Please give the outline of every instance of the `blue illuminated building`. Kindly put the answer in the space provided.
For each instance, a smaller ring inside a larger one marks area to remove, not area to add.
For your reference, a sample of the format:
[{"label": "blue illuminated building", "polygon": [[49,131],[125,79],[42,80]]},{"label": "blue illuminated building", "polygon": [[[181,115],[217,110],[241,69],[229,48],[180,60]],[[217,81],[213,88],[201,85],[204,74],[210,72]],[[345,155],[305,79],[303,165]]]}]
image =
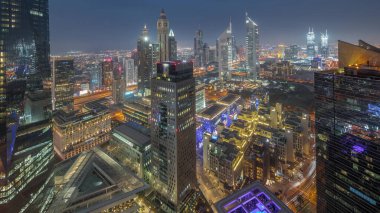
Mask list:
[{"label": "blue illuminated building", "polygon": [[258,181],[250,185],[231,194],[215,204],[218,213],[224,213],[291,213],[290,209],[288,209],[284,203],[283,203],[274,195],[263,185]]},{"label": "blue illuminated building", "polygon": [[238,103],[240,99],[240,96],[234,94],[230,94],[217,101],[217,103],[212,105],[209,107],[203,110],[197,114],[197,120],[201,125],[197,130],[197,139],[197,143],[200,143],[203,139],[203,133],[209,133],[216,139],[217,135],[216,128],[219,123],[225,124],[223,126],[229,127],[235,119],[236,120],[239,113]]}]

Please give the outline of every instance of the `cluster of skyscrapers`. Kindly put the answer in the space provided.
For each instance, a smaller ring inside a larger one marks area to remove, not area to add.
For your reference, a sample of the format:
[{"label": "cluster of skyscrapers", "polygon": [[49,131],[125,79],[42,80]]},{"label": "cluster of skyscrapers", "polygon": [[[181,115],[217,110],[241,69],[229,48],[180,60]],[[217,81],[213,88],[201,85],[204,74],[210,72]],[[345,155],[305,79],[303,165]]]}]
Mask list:
[{"label": "cluster of skyscrapers", "polygon": [[[232,31],[232,24],[230,19],[229,25],[226,30],[218,37],[216,45],[217,53],[217,59],[219,67],[219,78],[223,80],[231,80],[232,76],[232,72],[236,70],[237,56],[236,41]],[[246,28],[245,45],[245,54],[246,64],[245,66],[247,79],[253,80],[257,79],[259,67],[259,35],[258,26],[248,15],[246,12],[245,23]]]},{"label": "cluster of skyscrapers", "polygon": [[137,60],[138,72],[138,93],[143,96],[149,96],[151,89],[151,80],[156,74],[157,70],[156,63],[162,61],[166,61],[177,60],[177,43],[175,39],[173,30],[169,30],[169,21],[163,9],[160,14],[159,18],[157,22],[157,43],[155,43],[150,39],[148,30],[145,24],[140,37],[137,43],[138,61]]},{"label": "cluster of skyscrapers", "polygon": [[323,33],[321,33],[320,40],[320,42],[316,41],[316,37],[313,28],[309,29],[309,30],[307,34],[307,55],[309,59],[313,59],[315,57],[319,54],[324,58],[330,57],[329,56],[329,47],[327,29],[325,34]]},{"label": "cluster of skyscrapers", "polygon": [[[211,62],[217,61],[220,82],[230,81],[236,68],[237,54],[231,19],[227,28],[217,39],[214,60],[212,50],[203,40],[203,31],[197,30],[194,40],[194,63],[177,61],[177,44],[166,13],[162,9],[157,22],[157,41],[152,41],[147,26],[143,27],[137,43],[137,59],[124,58],[119,61],[107,57],[100,64],[101,91],[95,101],[75,102],[73,77],[75,73],[74,57],[50,57],[48,0],[2,0],[1,5],[0,67],[0,212],[113,211],[139,211],[133,199],[148,188],[146,182],[152,186],[152,193],[147,193],[148,200],[166,212],[190,212],[198,207],[192,199],[200,194],[196,166],[198,131],[203,142],[203,167],[217,174],[219,181],[236,190],[240,186],[245,169],[253,180],[265,180],[276,171],[274,164],[289,165],[295,163],[297,155],[310,155],[310,129],[309,116],[301,113],[284,114],[280,103],[270,107],[265,93],[262,100],[249,101],[255,105],[255,110],[241,109],[244,103],[238,94],[230,94],[216,100],[206,108],[204,84],[197,85],[193,73],[195,68],[205,67]],[[380,211],[380,78],[380,49],[360,40],[357,46],[339,40],[339,70],[316,72],[314,84],[315,96],[315,116],[317,212],[376,212]],[[221,200],[216,206],[219,212],[289,212],[286,206],[259,183],[254,183]],[[248,82],[258,79],[259,69],[259,39],[258,26],[246,13],[245,60],[244,66]],[[312,28],[307,35],[307,54],[310,59],[319,54],[326,59],[329,55],[328,34],[322,34],[319,48]],[[136,83],[138,99],[125,103],[126,88]],[[270,156],[267,150],[275,149]],[[133,169],[134,174],[123,166]]]}]

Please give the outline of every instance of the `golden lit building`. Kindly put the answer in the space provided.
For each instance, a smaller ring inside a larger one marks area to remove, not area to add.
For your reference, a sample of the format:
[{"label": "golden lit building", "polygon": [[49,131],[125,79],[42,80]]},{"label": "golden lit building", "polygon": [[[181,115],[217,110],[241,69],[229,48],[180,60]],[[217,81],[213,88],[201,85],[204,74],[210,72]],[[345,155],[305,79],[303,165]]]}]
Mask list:
[{"label": "golden lit building", "polygon": [[53,140],[55,152],[62,159],[67,159],[90,149],[109,140],[110,136],[109,134],[111,130],[111,115],[108,108],[96,102],[93,102],[86,104],[82,111],[72,112],[66,112],[61,110],[56,113],[53,119]]},{"label": "golden lit building", "polygon": [[380,66],[380,48],[378,48],[367,43],[361,40],[359,40],[358,45],[351,44],[343,41],[338,40],[338,44],[339,66],[339,68],[342,68],[354,65],[358,66],[359,65]]},{"label": "golden lit building", "polygon": [[209,169],[213,172],[220,182],[224,183],[231,187],[235,188],[237,185],[239,180],[243,173],[243,167],[242,160],[244,156],[243,152],[240,152],[236,146],[231,143],[221,142],[217,142],[212,144],[209,153],[209,159],[210,157],[209,165],[210,163]]}]

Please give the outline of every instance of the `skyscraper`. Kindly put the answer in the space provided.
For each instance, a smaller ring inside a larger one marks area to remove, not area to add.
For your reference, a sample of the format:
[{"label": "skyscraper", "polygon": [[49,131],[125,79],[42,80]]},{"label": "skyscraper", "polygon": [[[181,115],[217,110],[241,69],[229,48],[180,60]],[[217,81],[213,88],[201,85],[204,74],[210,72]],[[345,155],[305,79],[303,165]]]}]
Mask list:
[{"label": "skyscraper", "polygon": [[208,66],[207,65],[210,61],[210,48],[208,44],[209,43],[204,43],[203,46],[203,50],[202,59],[204,66]]},{"label": "skyscraper", "polygon": [[112,89],[112,96],[114,103],[122,103],[122,102],[124,99],[124,95],[126,91],[126,87],[125,82],[122,78],[118,78],[113,80]]},{"label": "skyscraper", "polygon": [[52,109],[57,110],[62,109],[68,111],[73,110],[74,104],[74,84],[72,80],[74,76],[74,65],[73,58],[66,57],[66,58],[60,57],[62,58],[53,58],[52,67],[53,68],[52,75]]},{"label": "skyscraper", "polygon": [[203,66],[203,31],[199,29],[199,30],[196,31],[194,39],[194,53],[195,67],[199,67]]},{"label": "skyscraper", "polygon": [[313,59],[316,55],[316,50],[315,35],[313,29],[314,28],[309,29],[309,30],[307,34],[307,55],[309,59]]},{"label": "skyscraper", "polygon": [[145,24],[139,39],[137,43],[138,61],[138,71],[137,75],[138,93],[142,95],[149,95],[151,80],[153,76],[153,50],[154,50],[153,46],[150,42],[149,33],[147,28]]},{"label": "skyscraper", "polygon": [[380,148],[380,93],[380,77],[379,73],[380,67],[380,49],[374,49],[370,51],[366,48],[345,43],[339,46],[339,60],[347,57],[354,61],[361,60],[366,64],[356,64],[344,68],[344,73],[329,71],[315,73],[316,144],[317,176],[317,212],[380,212],[380,170],[378,166],[380,162],[379,152]]},{"label": "skyscraper", "polygon": [[229,80],[231,79],[231,75],[233,58],[233,42],[232,29],[232,25],[231,20],[230,20],[228,28],[221,34],[217,40],[217,45],[216,43],[217,51],[217,58],[219,66],[219,78],[222,80]]},{"label": "skyscraper", "polygon": [[259,49],[259,39],[258,26],[248,15],[248,13],[246,13],[246,65],[248,72],[248,78],[253,80],[257,79],[258,73],[258,69],[259,63],[258,65]]},{"label": "skyscraper", "polygon": [[168,43],[169,41],[169,60],[172,61],[177,60],[177,42],[176,42],[173,30],[171,29],[169,34],[169,38]]},{"label": "skyscraper", "polygon": [[113,74],[114,70],[112,58],[106,58],[102,63],[101,61],[102,85],[103,89],[110,90],[112,87]]},{"label": "skyscraper", "polygon": [[320,53],[323,58],[325,58],[329,57],[329,53],[328,38],[327,29],[325,34],[322,33],[321,36],[321,42]]},{"label": "skyscraper", "polygon": [[134,85],[136,83],[137,75],[135,67],[134,59],[124,58],[123,61],[124,70],[123,77],[125,81],[126,86]]},{"label": "skyscraper", "polygon": [[168,61],[169,59],[169,22],[166,15],[164,10],[162,9],[158,20],[157,23],[157,41],[159,45],[160,51],[160,55],[159,53],[160,58],[159,58],[161,62]]},{"label": "skyscraper", "polygon": [[[51,77],[49,58],[50,47],[49,42],[49,17],[47,0],[31,0],[27,1],[11,0],[5,0],[1,2],[1,12],[2,13],[0,39],[0,212],[36,212],[46,207],[50,200],[43,197],[48,189],[47,185],[52,178],[52,169],[53,157],[51,123],[51,91],[43,91],[43,81]],[[37,110],[43,116],[34,116],[34,104],[39,101],[50,104]],[[26,114],[24,107],[27,99],[31,100]]]},{"label": "skyscraper", "polygon": [[181,203],[191,189],[196,188],[196,171],[195,116],[195,80],[192,75],[193,73],[193,67],[192,63],[169,62],[164,62],[157,65],[157,77],[152,79],[152,112],[151,135],[153,158],[152,160],[154,177],[153,186],[160,195],[168,202],[167,206],[173,206],[174,210],[179,212]]}]

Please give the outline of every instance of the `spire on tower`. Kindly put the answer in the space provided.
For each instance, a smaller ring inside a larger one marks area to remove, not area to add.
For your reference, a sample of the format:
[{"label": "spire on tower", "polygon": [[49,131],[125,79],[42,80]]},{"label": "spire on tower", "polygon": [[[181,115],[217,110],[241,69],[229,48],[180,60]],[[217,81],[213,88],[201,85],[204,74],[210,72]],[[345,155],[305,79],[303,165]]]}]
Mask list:
[{"label": "spire on tower", "polygon": [[172,29],[170,29],[169,36],[170,37],[174,37],[174,33]]},{"label": "spire on tower", "polygon": [[166,19],[166,14],[163,8],[162,7],[160,14],[160,19]]},{"label": "spire on tower", "polygon": [[229,27],[227,31],[230,31],[228,32],[232,33],[232,20],[230,15],[229,23]]}]

